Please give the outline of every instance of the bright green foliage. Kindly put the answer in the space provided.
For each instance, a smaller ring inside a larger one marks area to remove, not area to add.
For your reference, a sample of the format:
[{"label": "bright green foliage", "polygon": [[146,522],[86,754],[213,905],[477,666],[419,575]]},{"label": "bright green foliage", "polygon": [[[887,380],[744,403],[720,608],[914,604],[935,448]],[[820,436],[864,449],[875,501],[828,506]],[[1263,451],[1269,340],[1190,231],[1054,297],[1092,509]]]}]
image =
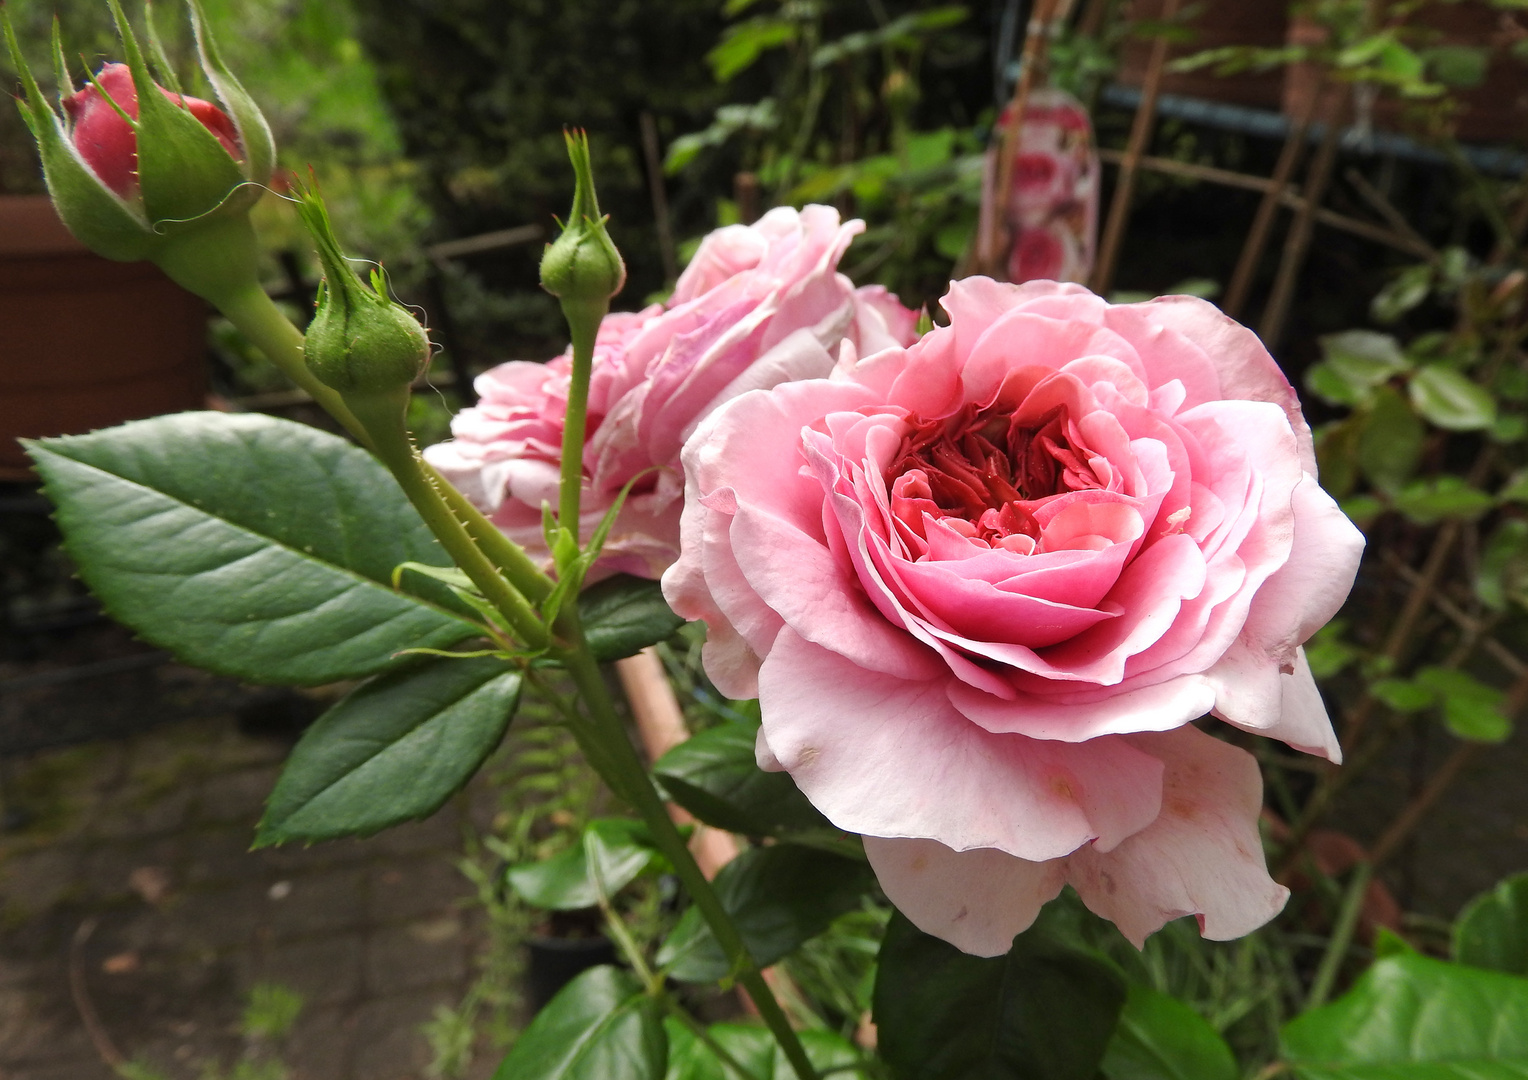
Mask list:
[{"label": "bright green foliage", "polygon": [[326,713],[307,731],[294,749],[271,796],[257,834],[256,845],[370,834],[411,819],[429,816],[467,782],[500,741],[518,704],[522,675],[495,657],[471,659],[433,658],[381,676],[362,685]]},{"label": "bright green foliage", "polygon": [[1238,1080],[1239,1070],[1230,1048],[1210,1024],[1186,1004],[1166,994],[1138,985],[1132,985],[1099,1069],[1107,1080]]},{"label": "bright green foliage", "polygon": [[495,1074],[495,1080],[663,1080],[668,1054],[668,1044],[658,1002],[645,994],[634,976],[611,966],[590,968],[558,993],[521,1035]]},{"label": "bright green foliage", "polygon": [[1046,935],[1031,932],[1019,935],[1007,955],[991,958],[970,957],[943,941],[921,933],[900,914],[893,917],[883,944],[874,1001],[881,1056],[899,1077],[939,1080],[1094,1080],[1125,1002],[1126,986],[1111,964]]},{"label": "bright green foliage", "polygon": [[[870,888],[874,878],[867,863],[830,852],[787,843],[747,850],[720,871],[713,883],[722,905],[733,918],[753,959],[761,966],[774,963],[808,939],[824,931],[835,917],[858,906],[862,895]],[[731,965],[697,909],[692,908],[683,916],[658,953],[658,963],[667,967],[674,978],[686,981],[707,982],[727,977]]]},{"label": "bright green foliage", "polygon": [[1496,419],[1496,404],[1489,392],[1460,372],[1444,367],[1430,366],[1420,369],[1410,382],[1412,403],[1420,414],[1436,426],[1452,431],[1471,431],[1489,428]]},{"label": "bright green foliage", "polygon": [[361,449],[312,427],[256,414],[184,413],[131,423],[83,436],[44,440],[28,447],[81,575],[110,614],[183,661],[226,675],[266,683],[320,684],[364,676],[392,665],[397,651],[412,647],[443,648],[475,633],[475,625],[450,609],[448,595],[419,578],[417,594],[392,590],[392,568],[406,561],[443,565],[444,555],[384,469]]},{"label": "bright green foliage", "polygon": [[[761,1026],[737,1023],[711,1024],[706,1030],[707,1037],[718,1046],[754,1080],[796,1080],[794,1072],[768,1031]],[[664,1080],[739,1080],[737,1073],[688,1027],[672,1018],[664,1021],[669,1041],[669,1061]],[[819,1072],[851,1068],[863,1057],[853,1044],[832,1032],[809,1029],[799,1032],[809,1059]]]},{"label": "bright green foliage", "polygon": [[1454,927],[1453,940],[1453,958],[1461,963],[1528,977],[1528,874],[1519,874],[1503,880],[1494,889],[1475,898],[1460,915]]},{"label": "bright green foliage", "polygon": [[756,727],[742,723],[725,723],[698,733],[666,754],[653,766],[654,775],[674,800],[706,824],[745,835],[771,836],[794,830],[832,827],[799,791],[788,773],[761,771],[755,760]]},{"label": "bright green foliage", "polygon": [[602,899],[611,897],[655,863],[662,860],[645,825],[633,819],[608,818],[591,821],[574,845],[558,855],[510,867],[506,875],[507,884],[526,902],[536,907],[551,910],[574,910],[596,906]]},{"label": "bright green foliage", "polygon": [[1461,739],[1494,743],[1504,741],[1512,732],[1512,721],[1500,711],[1505,695],[1462,671],[1440,667],[1427,667],[1417,672],[1415,683],[1433,692],[1441,703],[1445,724],[1452,733]]},{"label": "bright green foliage", "polygon": [[1517,1080],[1528,1075],[1528,979],[1409,954],[1381,959],[1338,1001],[1300,1016],[1285,1027],[1282,1038],[1285,1057],[1301,1080]]}]

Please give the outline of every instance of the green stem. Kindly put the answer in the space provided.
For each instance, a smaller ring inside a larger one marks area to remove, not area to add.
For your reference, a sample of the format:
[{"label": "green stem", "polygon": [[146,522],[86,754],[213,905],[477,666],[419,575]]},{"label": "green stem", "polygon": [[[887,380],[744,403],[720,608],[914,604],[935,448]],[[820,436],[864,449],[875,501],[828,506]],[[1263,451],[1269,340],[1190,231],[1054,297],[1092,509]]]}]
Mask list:
[{"label": "green stem", "polygon": [[396,420],[397,430],[388,437],[375,439],[374,452],[393,474],[415,508],[458,567],[464,571],[486,598],[504,617],[522,642],[531,649],[543,649],[550,643],[550,635],[527,600],[511,586],[476,545],[447,503],[407,434],[400,407]]},{"label": "green stem", "polygon": [[606,895],[602,882],[596,882],[600,893],[598,905],[605,919],[607,931],[650,994],[662,989],[662,978],[656,974],[647,962],[644,953]]},{"label": "green stem", "polygon": [[[179,272],[202,287],[194,290],[215,305],[278,369],[337,420],[362,445],[375,451],[374,441],[337,392],[317,379],[306,365],[303,335],[270,299],[254,278],[230,275],[215,288],[207,287],[208,277],[197,277],[193,269],[170,261],[166,271]],[[551,593],[553,582],[519,547],[484,517],[478,509],[428,464],[422,464],[435,488],[476,543],[522,594],[535,601]],[[242,239],[236,230],[229,238],[236,244]]]},{"label": "green stem", "polygon": [[1372,873],[1372,864],[1365,862],[1355,867],[1328,945],[1317,970],[1306,1004],[1306,1010],[1313,1009],[1325,1003],[1334,986],[1357,926]]},{"label": "green stem", "polygon": [[694,859],[648,775],[610,699],[600,670],[583,644],[574,616],[569,621],[559,620],[559,634],[577,643],[575,648],[557,650],[556,655],[573,679],[592,721],[592,731],[583,732],[575,725],[574,734],[591,738],[608,753],[602,756],[615,767],[612,775],[605,776],[606,782],[637,810],[712,931],[744,987],[800,1080],[817,1080],[815,1072],[798,1037],[764,979],[732,919]]},{"label": "green stem", "polygon": [[582,467],[589,383],[592,369],[593,350],[599,325],[608,306],[608,300],[601,306],[604,310],[564,303],[563,310],[570,327],[573,355],[562,445],[559,503],[559,522],[577,541],[580,531],[580,506],[583,475]]},{"label": "green stem", "polygon": [[304,356],[304,337],[256,282],[210,300],[278,369],[337,420],[355,438],[370,449],[372,443],[370,437],[336,391],[319,381],[307,367]]},{"label": "green stem", "polygon": [[555,583],[527,554],[520,546],[506,536],[464,495],[426,461],[422,466],[452,511],[477,545],[523,595],[535,603],[549,595]]}]

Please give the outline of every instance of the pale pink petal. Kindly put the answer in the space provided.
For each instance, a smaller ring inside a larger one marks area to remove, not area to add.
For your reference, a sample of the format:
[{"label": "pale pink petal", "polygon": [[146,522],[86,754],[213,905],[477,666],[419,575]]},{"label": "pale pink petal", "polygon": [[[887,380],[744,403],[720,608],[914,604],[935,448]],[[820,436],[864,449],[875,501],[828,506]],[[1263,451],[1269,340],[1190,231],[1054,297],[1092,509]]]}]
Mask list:
[{"label": "pale pink petal", "polygon": [[1242,936],[1264,924],[1282,909],[1289,892],[1268,876],[1257,825],[1262,803],[1262,784],[1256,761],[1249,754],[1190,726],[1169,732],[1131,736],[1130,742],[1164,762],[1161,814],[1150,825],[1108,852],[1085,848],[1067,859],[1068,878],[1090,910],[1111,921],[1137,946],[1168,921],[1188,915],[1197,915],[1203,936],[1220,941]]},{"label": "pale pink petal", "polygon": [[1057,895],[1065,883],[1065,860],[1030,862],[991,848],[957,852],[931,839],[864,837],[865,852],[888,899],[919,929],[975,956],[995,956],[1007,953],[1016,935],[1031,927],[1044,903]]},{"label": "pale pink petal", "polygon": [[1295,648],[1306,641],[1337,613],[1353,584],[1365,543],[1364,537],[1308,472],[1293,490],[1292,501],[1294,520],[1293,547],[1287,560],[1262,585],[1251,604],[1243,635],[1282,664],[1288,664]]},{"label": "pale pink petal", "polygon": [[1064,855],[1094,839],[1110,847],[1155,819],[1159,807],[1160,762],[1113,737],[1080,744],[1040,741],[1017,735],[992,735],[967,720],[951,706],[941,682],[905,679],[870,671],[785,629],[781,631],[760,672],[760,703],[768,745],[812,803],[840,828],[873,836],[931,838],[958,850],[991,847],[1037,861]]}]

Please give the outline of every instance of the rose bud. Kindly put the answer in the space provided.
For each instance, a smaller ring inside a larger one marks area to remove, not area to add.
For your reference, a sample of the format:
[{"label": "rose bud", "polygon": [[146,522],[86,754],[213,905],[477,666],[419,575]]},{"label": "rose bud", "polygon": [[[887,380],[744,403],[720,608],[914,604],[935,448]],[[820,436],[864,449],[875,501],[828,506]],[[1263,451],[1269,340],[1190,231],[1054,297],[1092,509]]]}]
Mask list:
[{"label": "rose bud", "polygon": [[576,178],[574,203],[561,234],[545,251],[540,268],[542,287],[559,299],[564,308],[593,308],[601,317],[608,308],[608,301],[625,285],[625,264],[605,228],[605,219],[600,215],[593,183],[587,137],[581,133],[565,135]]},{"label": "rose bud", "polygon": [[55,36],[55,56],[63,87],[63,116],[49,106],[23,60],[13,31],[0,10],[6,40],[26,91],[21,107],[39,147],[47,186],[62,220],[81,241],[103,256],[120,260],[153,259],[182,284],[211,299],[229,277],[229,260],[247,261],[252,252],[242,237],[220,236],[217,244],[227,252],[210,260],[204,252],[187,251],[183,239],[240,217],[257,200],[274,164],[274,146],[262,114],[221,60],[196,0],[189,2],[201,64],[222,106],[182,94],[168,63],[158,65],[171,88],[159,87],[151,78],[143,53],[118,3],[111,1],[127,62],[107,64],[87,87],[71,94],[61,44]]},{"label": "rose bud", "polygon": [[369,429],[373,405],[390,425],[403,415],[411,383],[429,367],[430,347],[426,333],[411,313],[388,298],[385,277],[380,269],[372,271],[370,288],[358,278],[344,255],[333,232],[325,205],[314,190],[299,191],[298,211],[313,240],[324,269],[315,316],[305,336],[304,356],[309,368],[319,380],[338,391]]}]

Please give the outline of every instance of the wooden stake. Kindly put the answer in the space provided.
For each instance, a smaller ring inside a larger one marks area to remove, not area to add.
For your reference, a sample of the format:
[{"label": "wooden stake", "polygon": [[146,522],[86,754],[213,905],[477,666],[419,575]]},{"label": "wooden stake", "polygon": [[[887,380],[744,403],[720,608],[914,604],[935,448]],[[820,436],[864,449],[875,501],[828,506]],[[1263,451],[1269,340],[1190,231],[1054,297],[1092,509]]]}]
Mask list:
[{"label": "wooden stake", "polygon": [[[1153,46],[1142,88],[1142,97],[1137,109],[1124,156],[1121,162],[1109,213],[1090,284],[1095,293],[1106,296],[1112,285],[1115,267],[1128,219],[1138,167],[1153,129],[1160,83],[1169,50],[1169,43],[1165,37],[1158,37]],[[1177,13],[1180,0],[1165,0],[1161,16],[1162,21],[1171,20]]]}]

